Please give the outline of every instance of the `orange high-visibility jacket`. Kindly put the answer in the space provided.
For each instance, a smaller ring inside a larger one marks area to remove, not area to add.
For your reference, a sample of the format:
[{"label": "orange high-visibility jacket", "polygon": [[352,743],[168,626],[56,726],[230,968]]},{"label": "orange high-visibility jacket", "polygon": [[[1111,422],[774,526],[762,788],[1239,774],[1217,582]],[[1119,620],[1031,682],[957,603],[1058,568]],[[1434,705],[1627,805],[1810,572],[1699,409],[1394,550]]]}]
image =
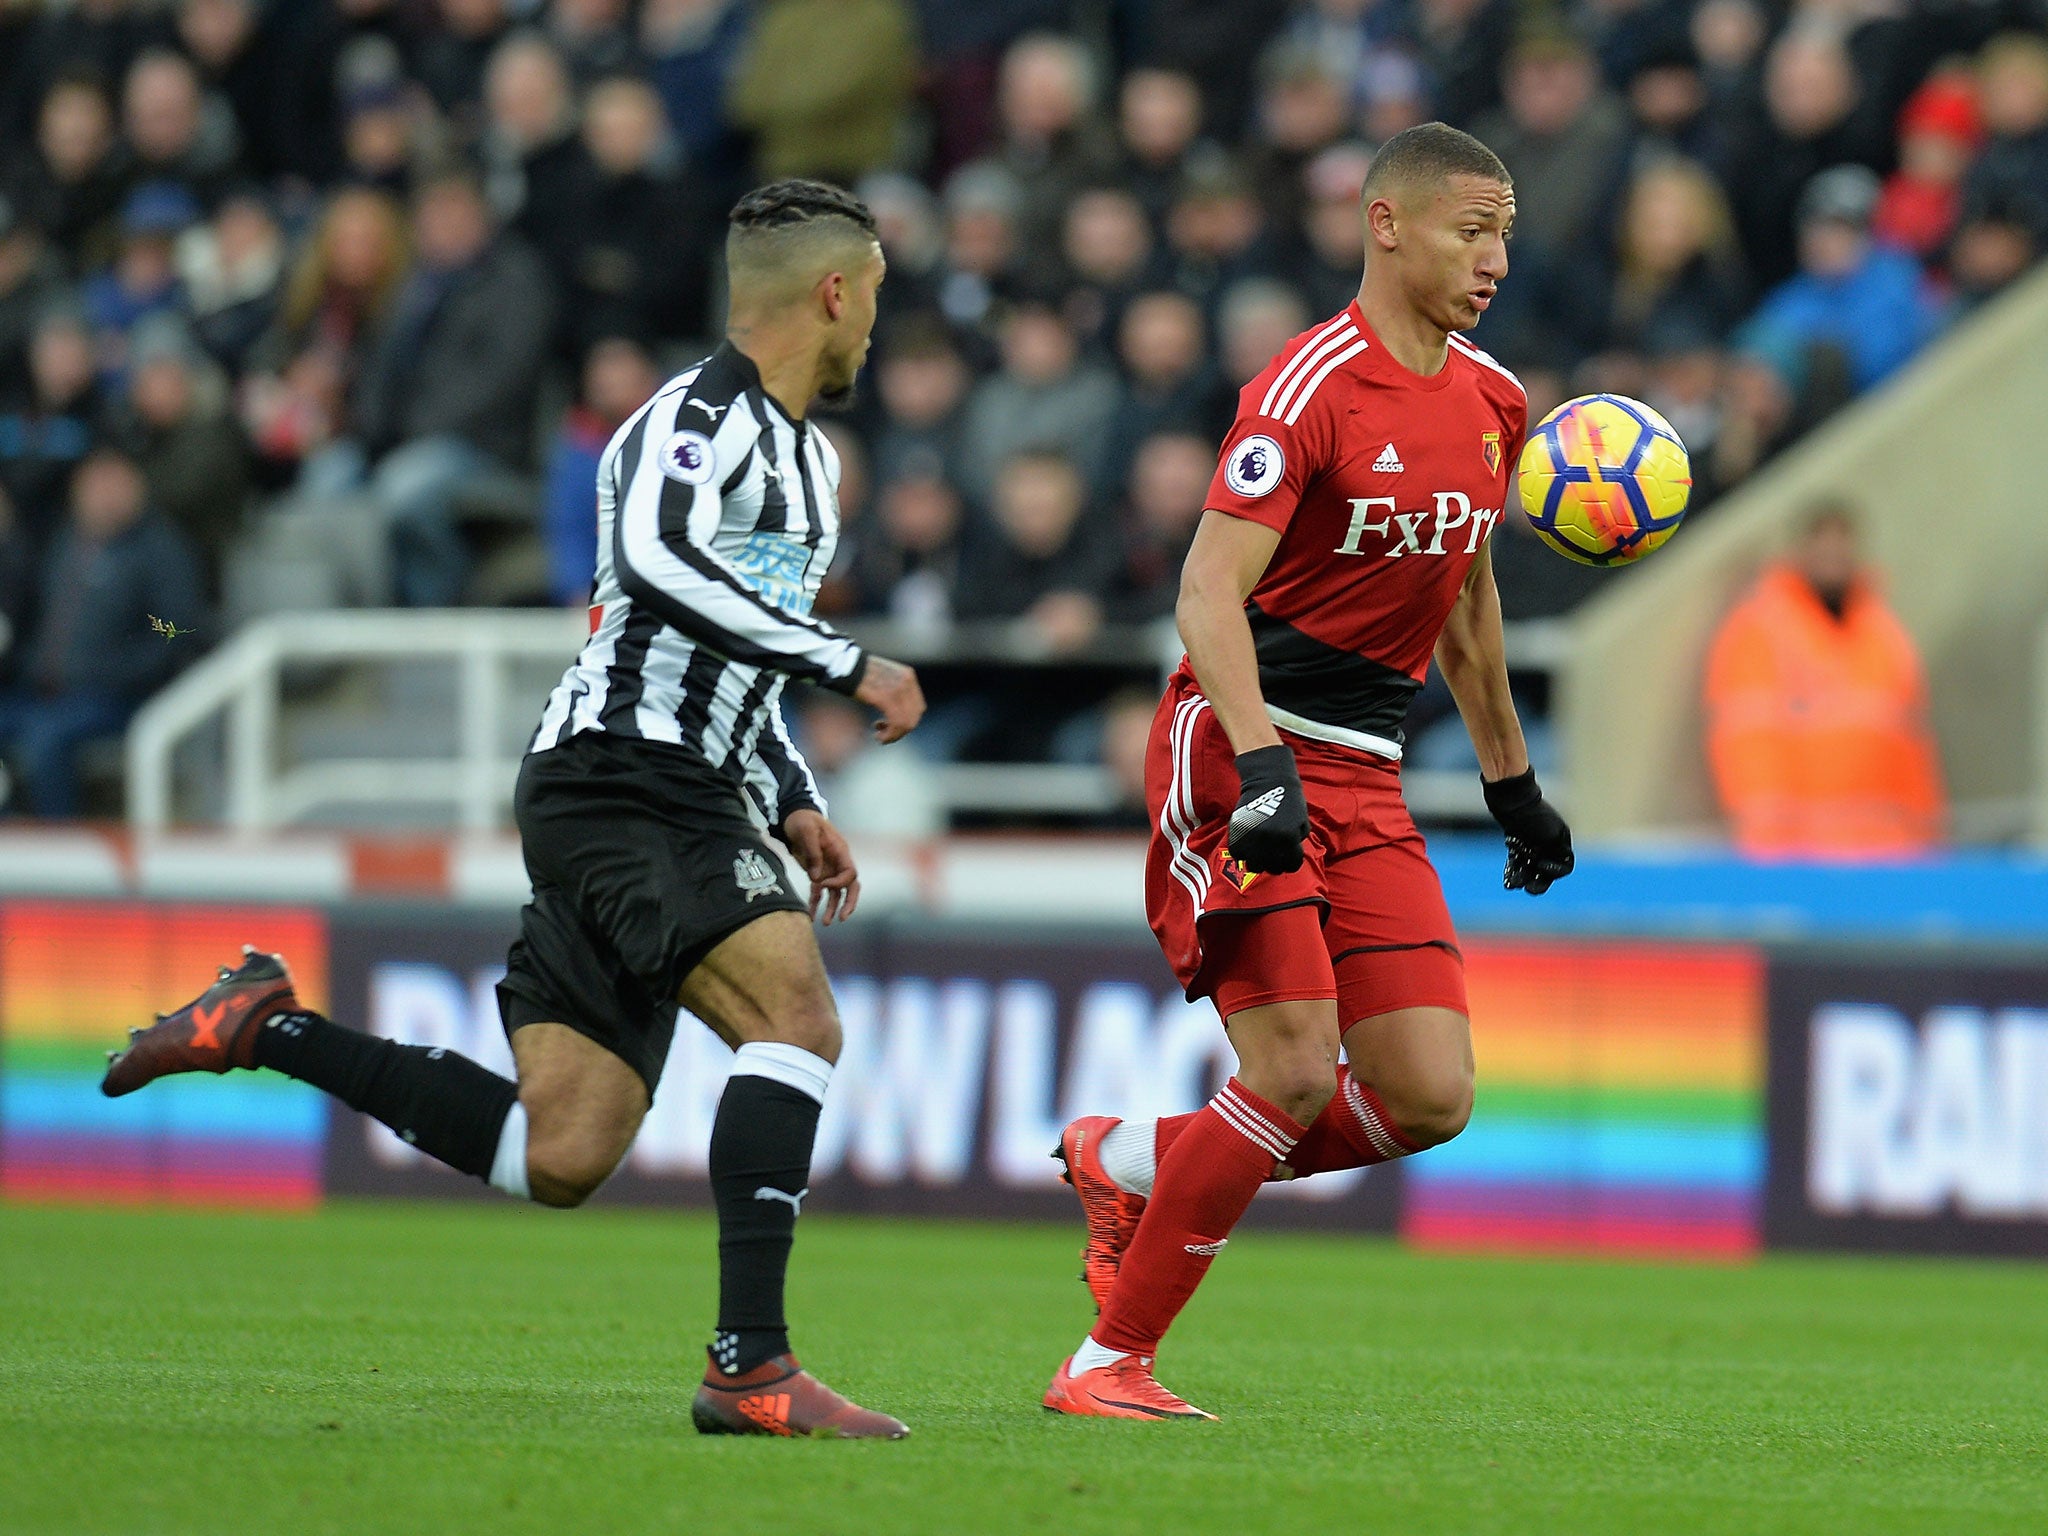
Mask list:
[{"label": "orange high-visibility jacket", "polygon": [[1944,790],[1928,716],[1924,671],[1912,640],[1880,598],[1862,581],[1853,585],[1840,620],[1832,616],[1795,568],[1771,567],[1724,621],[1709,651],[1705,687],[1708,752],[1718,795],[1740,850],[1756,855],[1848,858],[1900,856],[1926,850],[1943,836]]}]

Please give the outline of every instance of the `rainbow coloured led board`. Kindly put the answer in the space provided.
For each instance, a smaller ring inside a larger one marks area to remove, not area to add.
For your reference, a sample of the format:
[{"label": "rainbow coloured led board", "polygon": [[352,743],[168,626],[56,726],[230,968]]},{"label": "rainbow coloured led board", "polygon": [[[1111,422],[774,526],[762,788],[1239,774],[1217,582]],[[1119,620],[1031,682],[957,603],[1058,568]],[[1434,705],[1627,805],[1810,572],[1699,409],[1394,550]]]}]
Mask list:
[{"label": "rainbow coloured led board", "polygon": [[1758,1248],[1765,1158],[1766,969],[1762,954],[1742,947],[1544,942],[1474,942],[1465,950],[1478,1082],[1474,1115],[1462,1136],[1403,1164],[1407,1198],[1400,1228],[1412,1242],[1435,1247],[1738,1257]]},{"label": "rainbow coloured led board", "polygon": [[107,1100],[98,1089],[108,1050],[125,1042],[127,1029],[193,997],[247,941],[288,956],[301,998],[320,1008],[327,991],[327,931],[320,915],[294,909],[147,906],[142,904],[21,902],[0,905],[0,1197],[306,1208],[320,1200],[326,1111],[318,1091],[267,1072],[170,1078],[126,1098]]}]

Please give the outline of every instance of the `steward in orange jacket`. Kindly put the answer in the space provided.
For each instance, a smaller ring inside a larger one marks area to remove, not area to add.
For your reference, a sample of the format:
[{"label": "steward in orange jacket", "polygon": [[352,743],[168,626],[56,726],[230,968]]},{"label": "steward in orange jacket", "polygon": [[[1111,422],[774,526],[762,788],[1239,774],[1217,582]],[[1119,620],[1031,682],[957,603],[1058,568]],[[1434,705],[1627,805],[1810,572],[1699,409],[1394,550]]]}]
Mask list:
[{"label": "steward in orange jacket", "polygon": [[1859,568],[1853,524],[1846,509],[1830,504],[1815,512],[1789,561],[1769,568],[1723,622],[1710,648],[1706,676],[1707,745],[1716,789],[1739,849],[1750,855],[1844,859],[1900,857],[1931,849],[1944,834],[1944,796],[1936,747],[1928,724],[1926,677],[1914,643]]}]

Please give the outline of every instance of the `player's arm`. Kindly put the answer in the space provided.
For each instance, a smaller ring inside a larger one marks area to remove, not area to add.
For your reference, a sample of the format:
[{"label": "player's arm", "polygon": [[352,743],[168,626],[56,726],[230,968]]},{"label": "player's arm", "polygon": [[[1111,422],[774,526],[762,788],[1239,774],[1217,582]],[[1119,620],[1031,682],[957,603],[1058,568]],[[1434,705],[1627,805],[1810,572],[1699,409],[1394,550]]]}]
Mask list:
[{"label": "player's arm", "polygon": [[1479,760],[1486,804],[1506,835],[1508,850],[1503,886],[1539,894],[1572,870],[1575,861],[1567,824],[1543,796],[1527,754],[1526,742],[1509,686],[1500,604],[1487,545],[1481,547],[1435,647],[1435,658],[1473,742]]},{"label": "player's arm", "polygon": [[925,710],[921,690],[910,667],[869,654],[849,638],[809,616],[786,612],[764,599],[710,544],[719,522],[722,499],[713,462],[701,484],[664,472],[657,459],[664,450],[649,432],[641,464],[631,467],[613,522],[613,562],[621,585],[628,595],[682,633],[732,660],[815,681],[880,710],[877,733],[884,742],[897,740],[915,726]]},{"label": "player's arm", "polygon": [[1275,528],[1209,509],[1201,519],[1185,563],[1175,615],[1194,675],[1232,746],[1241,782],[1240,802],[1230,821],[1229,849],[1248,869],[1259,872],[1287,872],[1299,867],[1308,826],[1307,809],[1293,757],[1267,715],[1259,681],[1256,651],[1244,603],[1270,562],[1280,536]]}]

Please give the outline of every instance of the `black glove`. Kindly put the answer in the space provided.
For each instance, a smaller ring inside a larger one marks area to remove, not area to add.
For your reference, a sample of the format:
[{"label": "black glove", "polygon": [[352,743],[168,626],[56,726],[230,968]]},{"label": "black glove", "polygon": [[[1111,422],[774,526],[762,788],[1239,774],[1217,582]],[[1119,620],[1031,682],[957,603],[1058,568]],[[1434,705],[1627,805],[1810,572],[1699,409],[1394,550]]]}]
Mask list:
[{"label": "black glove", "polygon": [[1507,779],[1482,783],[1486,806],[1506,834],[1507,856],[1503,881],[1504,889],[1523,889],[1533,896],[1547,891],[1555,880],[1571,873],[1575,863],[1568,826],[1556,810],[1543,798],[1533,767]]},{"label": "black glove", "polygon": [[1282,743],[1237,755],[1236,764],[1241,782],[1241,796],[1228,824],[1228,852],[1252,873],[1289,873],[1299,868],[1303,860],[1302,844],[1309,830],[1307,805],[1291,750]]}]

